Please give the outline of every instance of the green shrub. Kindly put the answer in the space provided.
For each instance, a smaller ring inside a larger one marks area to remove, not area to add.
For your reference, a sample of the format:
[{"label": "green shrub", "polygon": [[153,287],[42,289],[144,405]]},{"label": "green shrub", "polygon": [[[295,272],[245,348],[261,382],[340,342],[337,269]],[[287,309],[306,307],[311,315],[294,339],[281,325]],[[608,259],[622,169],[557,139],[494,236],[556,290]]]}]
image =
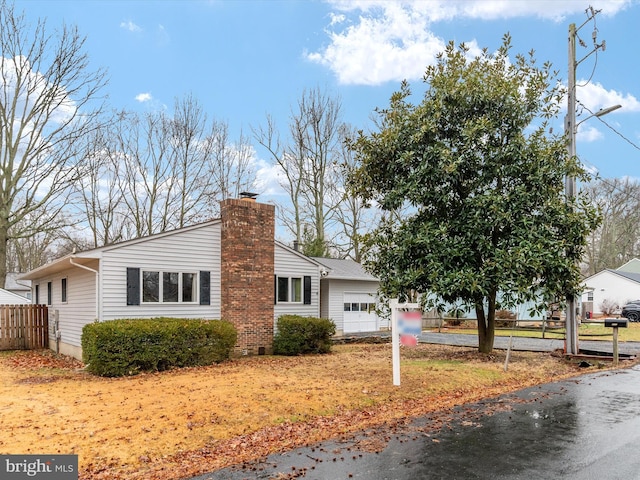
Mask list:
[{"label": "green shrub", "polygon": [[326,353],[330,352],[332,343],[331,338],[335,333],[335,325],[332,320],[312,317],[304,317],[296,315],[284,315],[278,318],[277,325],[277,332],[274,337],[273,349],[275,354],[284,355],[296,355],[308,353]]},{"label": "green shrub", "polygon": [[163,318],[153,319],[126,319],[92,323],[84,326],[81,341],[83,352],[83,360],[90,372],[98,375],[110,377],[136,374],[145,371],[159,371],[177,367],[208,365],[228,359],[235,345],[237,337],[236,328],[230,323],[225,321],[211,320]]}]

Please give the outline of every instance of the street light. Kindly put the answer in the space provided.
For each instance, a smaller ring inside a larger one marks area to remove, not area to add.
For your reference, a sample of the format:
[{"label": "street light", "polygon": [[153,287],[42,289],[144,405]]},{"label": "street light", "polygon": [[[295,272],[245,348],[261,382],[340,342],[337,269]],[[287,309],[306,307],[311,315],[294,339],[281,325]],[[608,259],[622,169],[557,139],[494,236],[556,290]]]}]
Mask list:
[{"label": "street light", "polygon": [[[576,63],[576,53],[575,44],[577,32],[576,26],[572,23],[569,27],[569,58],[568,81],[568,108],[565,120],[565,133],[568,137],[568,153],[570,158],[576,158],[576,137],[578,125],[593,117],[600,117],[618,109],[622,105],[617,105],[602,109],[586,118],[576,124],[576,99],[575,95],[576,85],[576,67],[585,57]],[[572,295],[567,295],[566,330],[566,353],[576,356],[579,352],[578,343],[578,330],[576,310],[576,297]],[[565,179],[565,194],[567,203],[576,197],[576,178],[568,175]],[[591,55],[596,50],[605,48],[605,43],[597,44],[594,30],[594,48],[587,56]],[[581,27],[594,17],[597,13],[592,8],[590,17]]]},{"label": "street light", "polygon": [[[566,353],[576,355],[579,353],[578,342],[578,328],[576,310],[576,298],[573,296],[567,296],[567,308],[565,324],[566,330]],[[601,109],[575,124],[575,96],[571,95],[574,101],[572,115],[568,112],[565,121],[565,131],[568,135],[569,139],[568,151],[570,158],[576,157],[576,140],[577,128],[581,123],[594,117],[601,117],[622,107],[619,104],[609,107]],[[565,180],[565,193],[567,201],[574,199],[576,196],[576,178],[572,176],[567,176]]]}]

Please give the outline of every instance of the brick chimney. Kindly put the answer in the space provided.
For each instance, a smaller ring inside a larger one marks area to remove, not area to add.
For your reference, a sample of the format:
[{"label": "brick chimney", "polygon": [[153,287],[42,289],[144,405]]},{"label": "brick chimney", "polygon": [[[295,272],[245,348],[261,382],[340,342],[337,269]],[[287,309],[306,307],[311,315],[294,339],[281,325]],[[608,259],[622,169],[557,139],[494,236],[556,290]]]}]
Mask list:
[{"label": "brick chimney", "polygon": [[274,258],[275,206],[256,202],[254,194],[243,193],[241,199],[226,199],[221,202],[221,318],[233,322],[239,332],[235,353],[251,355],[271,353],[274,333]]}]

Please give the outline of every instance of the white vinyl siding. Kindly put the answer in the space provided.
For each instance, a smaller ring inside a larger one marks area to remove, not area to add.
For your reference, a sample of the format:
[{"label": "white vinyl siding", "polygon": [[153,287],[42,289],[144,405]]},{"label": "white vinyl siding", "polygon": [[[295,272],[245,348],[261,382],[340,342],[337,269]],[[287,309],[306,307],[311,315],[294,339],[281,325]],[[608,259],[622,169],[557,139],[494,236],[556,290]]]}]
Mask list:
[{"label": "white vinyl siding", "polygon": [[[221,298],[220,267],[220,222],[163,235],[150,237],[140,242],[118,246],[104,251],[102,272],[103,290],[103,320],[120,318],[145,318],[163,316],[170,317],[219,319]],[[195,302],[147,303],[143,302],[139,305],[126,306],[127,290],[126,267],[138,268],[142,271],[193,273],[203,271],[210,271],[210,305],[201,305]]]},{"label": "white vinyl siding", "polygon": [[[274,306],[274,311],[275,321],[280,315],[291,314],[316,317],[320,316],[319,299],[319,267],[315,263],[303,256],[289,250],[276,243],[274,254],[274,266],[276,281],[274,284],[274,299],[276,294],[275,290],[275,286],[280,278],[288,278],[289,297],[291,300],[291,279],[299,279],[301,287],[300,289],[301,295],[299,300],[284,302],[276,302]],[[303,278],[308,275],[311,279],[311,303],[307,305],[302,302]]]},{"label": "white vinyl siding", "polygon": [[[58,310],[59,326],[61,337],[61,342],[79,346],[81,342],[82,328],[87,324],[96,321],[96,305],[95,301],[96,285],[96,274],[84,269],[74,267],[50,278],[44,278],[38,281],[40,285],[46,285],[51,281],[52,291],[52,303],[49,307],[50,317],[54,311]],[[67,297],[69,301],[64,304],[61,300],[61,287],[63,278],[67,278]],[[49,330],[50,336],[50,342],[55,342],[53,324]],[[87,266],[98,269],[98,262],[94,261]]]}]

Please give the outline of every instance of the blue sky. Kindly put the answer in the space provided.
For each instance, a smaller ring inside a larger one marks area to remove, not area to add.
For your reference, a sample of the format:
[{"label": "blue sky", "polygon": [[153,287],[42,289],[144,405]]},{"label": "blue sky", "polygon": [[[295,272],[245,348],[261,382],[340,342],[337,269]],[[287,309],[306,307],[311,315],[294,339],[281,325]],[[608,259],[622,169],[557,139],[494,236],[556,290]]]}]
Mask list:
[{"label": "blue sky", "polygon": [[[533,49],[539,62],[551,61],[562,82],[566,83],[568,67],[568,24],[582,25],[587,19],[585,11],[590,5],[603,11],[596,17],[597,41],[606,40],[606,50],[590,56],[579,65],[577,99],[592,111],[620,103],[624,107],[602,118],[611,129],[594,117],[580,125],[576,151],[585,164],[604,177],[640,177],[640,78],[639,53],[640,2],[636,0],[583,1],[569,0],[425,0],[412,2],[364,0],[291,1],[223,0],[147,1],[83,0],[18,0],[14,3],[32,22],[44,17],[50,30],[64,23],[76,25],[87,38],[86,48],[94,68],[107,68],[109,81],[105,91],[113,108],[142,111],[172,107],[175,99],[193,93],[210,118],[227,121],[235,137],[265,123],[266,114],[273,116],[282,132],[287,129],[289,113],[305,89],[318,87],[341,99],[344,120],[360,128],[371,128],[370,116],[376,107],[385,107],[402,79],[408,79],[415,92],[425,91],[421,79],[425,68],[449,40],[495,51],[507,31],[513,36],[513,53],[526,53]],[[275,194],[273,173],[266,155],[257,148],[255,154],[265,194]],[[578,47],[578,60],[591,51],[594,22],[587,23],[578,34],[589,47]]]}]

